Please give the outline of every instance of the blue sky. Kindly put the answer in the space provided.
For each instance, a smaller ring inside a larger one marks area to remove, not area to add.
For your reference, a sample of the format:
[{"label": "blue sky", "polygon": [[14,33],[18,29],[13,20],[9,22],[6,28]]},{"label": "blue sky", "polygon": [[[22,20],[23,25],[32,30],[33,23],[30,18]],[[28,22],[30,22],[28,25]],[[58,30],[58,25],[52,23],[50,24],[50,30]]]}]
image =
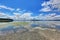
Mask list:
[{"label": "blue sky", "polygon": [[[58,0],[59,2],[56,2],[57,0],[53,0],[53,1],[52,0],[0,0],[0,11],[1,13],[0,14],[2,14],[2,15],[5,14],[6,15],[6,14],[10,16],[13,16],[18,14],[25,15],[25,13],[28,13],[29,14],[29,13],[32,13],[32,14],[30,14],[29,16],[35,16],[35,17],[39,16],[40,14],[42,14],[42,16],[44,16],[45,17],[46,15],[48,16],[49,15],[55,14],[55,17],[56,15],[60,15],[60,7],[59,7],[60,5],[59,4],[60,4],[60,1]],[[43,17],[40,18],[43,19]],[[26,14],[27,15],[27,14]],[[53,16],[54,16],[54,15]]]},{"label": "blue sky", "polygon": [[[5,6],[11,7],[16,9],[17,8],[21,8],[19,9],[30,11],[34,13],[33,15],[39,15],[40,14],[39,11],[42,7],[41,8],[41,4],[45,1],[43,0],[0,0],[0,4],[3,5],[7,5]],[[47,1],[49,0],[45,0]],[[5,10],[4,9],[4,11],[5,11]]]}]

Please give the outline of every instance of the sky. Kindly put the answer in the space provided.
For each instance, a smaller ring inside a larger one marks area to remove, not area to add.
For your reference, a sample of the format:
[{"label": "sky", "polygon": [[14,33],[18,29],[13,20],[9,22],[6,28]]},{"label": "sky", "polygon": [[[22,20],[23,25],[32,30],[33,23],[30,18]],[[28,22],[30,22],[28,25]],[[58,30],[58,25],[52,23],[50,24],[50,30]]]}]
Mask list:
[{"label": "sky", "polygon": [[0,17],[4,18],[8,17],[6,18],[10,18],[15,20],[26,19],[30,19],[28,20],[33,19],[36,18],[34,19],[45,20],[60,20],[60,0],[0,0]]}]

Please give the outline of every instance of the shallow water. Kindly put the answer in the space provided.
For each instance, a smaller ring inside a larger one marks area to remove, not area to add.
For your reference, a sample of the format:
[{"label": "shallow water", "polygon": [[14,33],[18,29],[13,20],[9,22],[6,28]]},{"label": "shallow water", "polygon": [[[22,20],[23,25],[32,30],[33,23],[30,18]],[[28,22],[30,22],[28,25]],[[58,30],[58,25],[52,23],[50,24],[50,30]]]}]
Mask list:
[{"label": "shallow water", "polygon": [[15,28],[18,28],[19,26],[20,29],[25,28],[33,28],[37,27],[50,28],[54,28],[60,30],[60,21],[21,21],[23,22],[19,21],[21,22],[10,22],[4,23],[0,23],[0,30],[3,30],[1,31],[6,30],[11,30]]}]

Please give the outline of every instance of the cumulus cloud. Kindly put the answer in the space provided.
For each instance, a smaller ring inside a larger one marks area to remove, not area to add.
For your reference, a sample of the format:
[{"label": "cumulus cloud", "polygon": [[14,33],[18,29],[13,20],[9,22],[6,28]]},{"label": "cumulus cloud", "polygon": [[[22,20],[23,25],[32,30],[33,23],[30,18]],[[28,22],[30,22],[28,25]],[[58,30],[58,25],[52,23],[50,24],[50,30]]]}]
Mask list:
[{"label": "cumulus cloud", "polygon": [[60,15],[57,15],[53,18],[56,20],[60,20]]},{"label": "cumulus cloud", "polygon": [[[29,20],[33,19],[44,20],[60,20],[60,15],[58,15],[55,13],[46,14],[46,15],[42,13],[40,13],[40,14],[36,16],[32,16],[33,13],[31,12],[24,12],[27,10],[21,10],[20,8],[14,9],[6,6],[0,5],[0,9],[1,8],[7,9],[12,11],[15,10],[12,14],[14,15],[9,15],[3,12],[0,12],[0,17],[3,18],[10,18],[16,20]],[[56,4],[56,3],[52,1],[47,1],[49,2],[45,2],[40,6],[44,6],[43,7],[40,11],[48,12],[49,11],[54,11],[51,9],[56,7],[57,6],[54,7],[53,5],[52,8],[48,5],[52,5],[50,4],[54,5]],[[58,2],[57,4],[59,4]],[[59,8],[58,6],[57,8]],[[51,4],[51,2],[52,2],[52,3]],[[16,11],[18,12],[15,12]],[[20,12],[19,13],[19,11],[20,11]],[[54,4],[54,3],[55,3],[55,4]]]},{"label": "cumulus cloud", "polygon": [[55,4],[59,4],[60,2],[60,0],[51,0],[47,3],[51,2],[49,3],[53,5]]},{"label": "cumulus cloud", "polygon": [[[45,8],[39,9],[44,12],[50,11],[60,11],[60,0],[51,0],[47,2],[43,2],[41,6]],[[47,10],[48,11],[46,11],[46,10]]]},{"label": "cumulus cloud", "polygon": [[[14,19],[17,20],[28,20],[32,18],[31,14],[33,13],[25,12],[27,13],[20,14],[22,13],[13,13],[14,15]],[[13,16],[12,15],[12,17],[13,17]]]},{"label": "cumulus cloud", "polygon": [[58,15],[55,13],[51,13],[49,14],[45,14],[47,15],[41,14],[40,15],[35,17],[36,19],[43,20],[60,20],[60,15]]},{"label": "cumulus cloud", "polygon": [[16,9],[13,9],[13,8],[2,5],[0,5],[0,10],[2,8],[7,9],[12,11]]},{"label": "cumulus cloud", "polygon": [[15,14],[11,17],[14,17],[15,20],[20,20],[21,13],[16,13],[18,12],[12,14]]},{"label": "cumulus cloud", "polygon": [[52,11],[49,6],[45,6],[45,7],[40,10],[40,11],[47,12]]},{"label": "cumulus cloud", "polygon": [[[50,12],[48,11],[53,12],[51,11],[56,12],[60,12],[60,0],[52,0],[48,1],[46,3],[46,1],[41,4],[41,6],[44,8],[42,8],[38,11],[46,12]],[[43,13],[41,17],[39,14],[38,18],[44,20],[60,20],[60,15],[58,15],[55,13],[49,13],[51,14],[47,14],[43,16]]]},{"label": "cumulus cloud", "polygon": [[[27,10],[22,10],[19,8],[14,9],[14,8],[9,7],[2,5],[0,5],[0,9],[3,9],[1,8],[6,9],[7,9],[14,12],[12,14],[14,15],[9,15],[3,11],[4,12],[0,12],[0,18],[10,18],[16,20],[28,20],[32,18],[31,14],[33,13],[29,12],[24,12]],[[8,11],[7,10],[7,12],[8,12]]]},{"label": "cumulus cloud", "polygon": [[50,4],[50,2],[44,2],[40,5],[42,6],[46,6]]},{"label": "cumulus cloud", "polygon": [[50,3],[44,2],[40,5],[44,7],[41,9],[39,10],[43,12],[48,12],[53,10],[48,6]]},{"label": "cumulus cloud", "polygon": [[27,12],[22,14],[20,13],[12,13],[15,15],[10,15],[0,12],[0,17],[3,18],[10,18],[14,20],[29,20],[33,19],[44,20],[60,20],[60,15],[55,14],[57,13],[52,13],[44,15],[43,13],[39,14],[41,15],[35,16],[33,18],[32,13]]},{"label": "cumulus cloud", "polygon": [[33,13],[27,13],[29,12],[22,14],[21,17],[27,17],[25,18],[31,17],[31,14]]},{"label": "cumulus cloud", "polygon": [[57,11],[60,11],[60,0],[51,0],[46,4],[51,3],[48,5],[52,5],[52,9],[57,8],[56,12]]},{"label": "cumulus cloud", "polygon": [[20,11],[22,9],[18,8],[17,7],[16,11]]},{"label": "cumulus cloud", "polygon": [[9,15],[2,12],[0,12],[0,18],[9,18]]}]

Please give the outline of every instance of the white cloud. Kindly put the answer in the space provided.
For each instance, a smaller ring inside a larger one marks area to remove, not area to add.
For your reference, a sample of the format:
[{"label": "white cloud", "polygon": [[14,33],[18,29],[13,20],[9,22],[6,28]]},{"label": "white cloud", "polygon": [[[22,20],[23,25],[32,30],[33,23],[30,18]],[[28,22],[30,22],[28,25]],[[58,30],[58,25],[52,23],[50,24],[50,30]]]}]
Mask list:
[{"label": "white cloud", "polygon": [[22,9],[18,8],[17,7],[16,11],[20,11]]},{"label": "white cloud", "polygon": [[51,6],[53,10],[55,8],[56,8],[58,9],[54,11],[60,11],[60,0],[51,0],[46,4],[51,3],[48,5],[53,5]]},{"label": "white cloud", "polygon": [[20,20],[20,13],[14,13],[14,15],[9,15],[5,13],[0,12],[0,18],[8,18],[16,20]]},{"label": "white cloud", "polygon": [[32,19],[32,18],[31,14],[33,13],[27,12],[22,14],[20,13],[13,13],[14,15],[9,17],[13,18],[11,19],[18,20],[28,20]]},{"label": "white cloud", "polygon": [[32,18],[31,14],[32,16],[32,13],[27,12],[23,14],[19,17],[24,19],[27,20],[28,20]]},{"label": "white cloud", "polygon": [[40,10],[40,11],[47,12],[52,11],[49,6],[45,6],[45,7]]},{"label": "white cloud", "polygon": [[20,16],[22,17],[31,17],[31,14],[33,13],[24,13],[24,14]]},{"label": "white cloud", "polygon": [[0,5],[0,10],[2,8],[7,9],[12,11],[16,9],[14,9],[3,5]]},{"label": "white cloud", "polygon": [[25,19],[23,20],[30,19],[32,18],[31,14],[33,13],[29,12],[24,12],[27,10],[22,10],[19,8],[15,9],[2,5],[0,5],[1,10],[3,7],[3,9],[7,9],[15,12],[11,13],[14,15],[9,15],[6,13],[3,12],[5,11],[1,12],[0,13],[0,17],[3,18],[10,18],[16,20],[21,20]]},{"label": "white cloud", "polygon": [[[41,6],[44,7],[38,11],[46,12],[50,11],[51,12],[51,11],[56,12],[60,12],[60,0],[51,0],[47,2],[43,2]],[[49,14],[46,15],[42,16],[44,15],[40,16],[40,15],[37,17],[43,20],[60,20],[60,15],[58,15],[55,13],[51,13]]]},{"label": "white cloud", "polygon": [[[60,15],[57,15],[56,13],[50,13],[50,14],[46,14],[45,16],[42,12],[40,15],[34,16],[34,17],[32,16],[33,13],[30,12],[25,12],[26,10],[21,10],[18,8],[16,10],[17,12],[13,12],[14,15],[9,15],[3,12],[0,12],[0,16],[1,18],[10,18],[15,20],[30,20],[35,18],[35,19],[39,19],[39,20],[60,20]],[[42,6],[44,6],[45,7],[40,10],[41,11],[47,12],[47,11],[54,11],[48,5],[50,5],[51,4],[50,1],[46,3],[43,3]],[[3,6],[3,5],[0,5],[0,8],[8,9],[8,10],[15,10],[16,9],[10,8],[11,7]],[[49,4],[46,4],[49,3]],[[21,12],[18,11],[21,11]],[[23,12],[21,13],[21,12]],[[53,3],[54,4],[54,3]],[[23,13],[23,14],[22,13]]]},{"label": "white cloud", "polygon": [[45,20],[54,20],[54,18],[56,15],[56,13],[51,13],[46,15],[45,16]]},{"label": "white cloud", "polygon": [[53,18],[56,20],[60,20],[60,15],[57,15]]},{"label": "white cloud", "polygon": [[60,2],[60,0],[50,0],[49,2],[52,4],[59,4]]},{"label": "white cloud", "polygon": [[51,13],[49,14],[45,14],[47,15],[41,14],[40,15],[35,17],[36,19],[43,20],[60,20],[60,15],[58,15],[55,13]]},{"label": "white cloud", "polygon": [[21,13],[16,12],[12,13],[17,16],[17,15],[21,15]]},{"label": "white cloud", "polygon": [[[41,9],[40,10],[42,10],[43,12],[48,12],[48,11],[60,11],[60,0],[51,0],[47,2],[43,2],[41,6],[43,6],[44,8]],[[51,5],[49,6],[49,5]],[[55,8],[57,8],[55,9]],[[51,7],[50,7],[51,6]]]},{"label": "white cloud", "polygon": [[0,12],[0,18],[9,18],[9,15],[2,12]]},{"label": "white cloud", "polygon": [[16,15],[10,17],[16,20],[29,20],[34,19],[45,20],[60,20],[60,15],[55,14],[57,13],[52,13],[44,15],[42,12],[40,15],[32,17],[34,16],[30,16],[33,14],[31,13],[22,13],[24,14],[17,13],[13,13]]},{"label": "white cloud", "polygon": [[60,15],[55,14],[57,13],[52,13],[44,15],[42,12],[40,15],[32,17],[34,16],[30,16],[33,14],[32,13],[28,13],[28,12],[22,14],[20,13],[12,13],[15,15],[10,15],[0,12],[0,18],[10,18],[16,20],[30,20],[36,18],[34,19],[45,20],[60,20]]},{"label": "white cloud", "polygon": [[14,19],[15,19],[19,20],[21,15],[20,13],[13,13],[14,15]]},{"label": "white cloud", "polygon": [[44,2],[40,5],[42,6],[46,6],[50,4],[50,2]]},{"label": "white cloud", "polygon": [[0,16],[4,16],[5,14],[1,12],[0,11]]},{"label": "white cloud", "polygon": [[41,9],[39,10],[43,12],[48,12],[53,10],[47,5],[51,4],[47,2],[44,2],[40,5],[44,7]]}]

